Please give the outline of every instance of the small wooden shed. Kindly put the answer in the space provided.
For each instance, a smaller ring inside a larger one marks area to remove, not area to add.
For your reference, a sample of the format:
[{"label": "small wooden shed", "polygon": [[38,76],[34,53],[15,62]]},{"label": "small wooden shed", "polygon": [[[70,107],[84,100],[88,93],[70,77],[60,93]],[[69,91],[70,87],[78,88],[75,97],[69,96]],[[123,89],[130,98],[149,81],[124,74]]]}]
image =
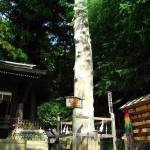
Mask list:
[{"label": "small wooden shed", "polygon": [[139,141],[150,142],[150,94],[140,97],[128,102],[121,107],[121,110],[124,112],[128,112],[130,117],[132,129],[134,141]]}]

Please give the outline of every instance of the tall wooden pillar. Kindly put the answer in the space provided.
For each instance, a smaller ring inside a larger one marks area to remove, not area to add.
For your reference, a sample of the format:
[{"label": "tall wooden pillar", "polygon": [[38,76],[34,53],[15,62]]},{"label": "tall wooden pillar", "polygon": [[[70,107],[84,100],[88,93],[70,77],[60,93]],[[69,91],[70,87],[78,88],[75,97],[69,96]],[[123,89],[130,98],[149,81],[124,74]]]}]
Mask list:
[{"label": "tall wooden pillar", "polygon": [[23,119],[23,112],[24,104],[23,103],[19,103],[17,109],[16,113],[16,117],[19,117],[19,119]]},{"label": "tall wooden pillar", "polygon": [[30,118],[31,120],[35,120],[36,108],[36,98],[35,93],[33,90],[31,95],[30,102]]}]

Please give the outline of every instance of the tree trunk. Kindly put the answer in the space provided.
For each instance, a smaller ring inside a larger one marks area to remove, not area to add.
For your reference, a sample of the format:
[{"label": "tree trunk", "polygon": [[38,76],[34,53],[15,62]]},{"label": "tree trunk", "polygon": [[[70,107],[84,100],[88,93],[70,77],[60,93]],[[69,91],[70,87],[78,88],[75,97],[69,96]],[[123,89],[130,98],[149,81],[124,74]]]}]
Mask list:
[{"label": "tree trunk", "polygon": [[[74,96],[85,99],[83,101],[83,108],[79,109],[74,109],[74,114],[76,119],[74,123],[75,123],[74,127],[77,133],[85,134],[89,135],[95,130],[94,127],[94,120],[92,119],[83,119],[82,116],[94,117],[93,98],[93,65],[92,56],[91,41],[89,33],[88,17],[87,8],[87,1],[85,0],[75,0],[74,15],[74,32],[75,48],[76,52],[75,56],[75,60],[74,73],[75,71],[74,78]],[[75,150],[75,149],[90,150],[99,150],[99,148],[97,145],[94,149],[93,145],[95,144],[94,139],[85,137],[81,136],[80,139],[78,136],[78,140],[73,144],[77,144],[76,148],[72,148]]]}]

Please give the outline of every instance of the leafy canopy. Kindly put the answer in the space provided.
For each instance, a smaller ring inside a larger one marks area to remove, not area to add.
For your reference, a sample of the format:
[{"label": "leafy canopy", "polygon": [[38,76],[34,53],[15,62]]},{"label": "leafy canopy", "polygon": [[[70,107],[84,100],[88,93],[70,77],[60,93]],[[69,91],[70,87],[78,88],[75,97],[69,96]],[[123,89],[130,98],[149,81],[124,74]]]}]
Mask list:
[{"label": "leafy canopy", "polygon": [[150,53],[149,49],[150,45],[150,17],[150,4],[148,0],[100,0],[93,0],[89,2],[89,16],[91,36],[92,41],[94,66],[95,94],[99,96],[105,93],[109,90],[115,93],[119,93],[122,95],[126,95],[126,99],[129,96],[136,96],[149,93],[148,86],[150,82],[150,75],[149,77],[150,69]]},{"label": "leafy canopy", "polygon": [[22,62],[26,62],[28,61],[28,57],[27,56],[22,50],[22,49],[15,47],[14,43],[13,42],[15,38],[15,34],[14,34],[12,25],[7,21],[1,18],[0,19],[0,50],[1,48],[0,55],[0,59],[7,60],[18,61]]}]

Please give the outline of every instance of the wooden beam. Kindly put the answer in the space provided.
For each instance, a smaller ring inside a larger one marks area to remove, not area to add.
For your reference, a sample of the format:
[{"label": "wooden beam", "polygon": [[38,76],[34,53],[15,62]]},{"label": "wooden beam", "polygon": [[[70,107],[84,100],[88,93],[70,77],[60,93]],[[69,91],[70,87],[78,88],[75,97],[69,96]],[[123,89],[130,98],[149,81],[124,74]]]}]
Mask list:
[{"label": "wooden beam", "polygon": [[89,118],[95,120],[99,120],[108,121],[112,121],[112,118],[107,118],[99,117],[95,117],[83,116],[76,116],[76,118],[89,119]]}]

